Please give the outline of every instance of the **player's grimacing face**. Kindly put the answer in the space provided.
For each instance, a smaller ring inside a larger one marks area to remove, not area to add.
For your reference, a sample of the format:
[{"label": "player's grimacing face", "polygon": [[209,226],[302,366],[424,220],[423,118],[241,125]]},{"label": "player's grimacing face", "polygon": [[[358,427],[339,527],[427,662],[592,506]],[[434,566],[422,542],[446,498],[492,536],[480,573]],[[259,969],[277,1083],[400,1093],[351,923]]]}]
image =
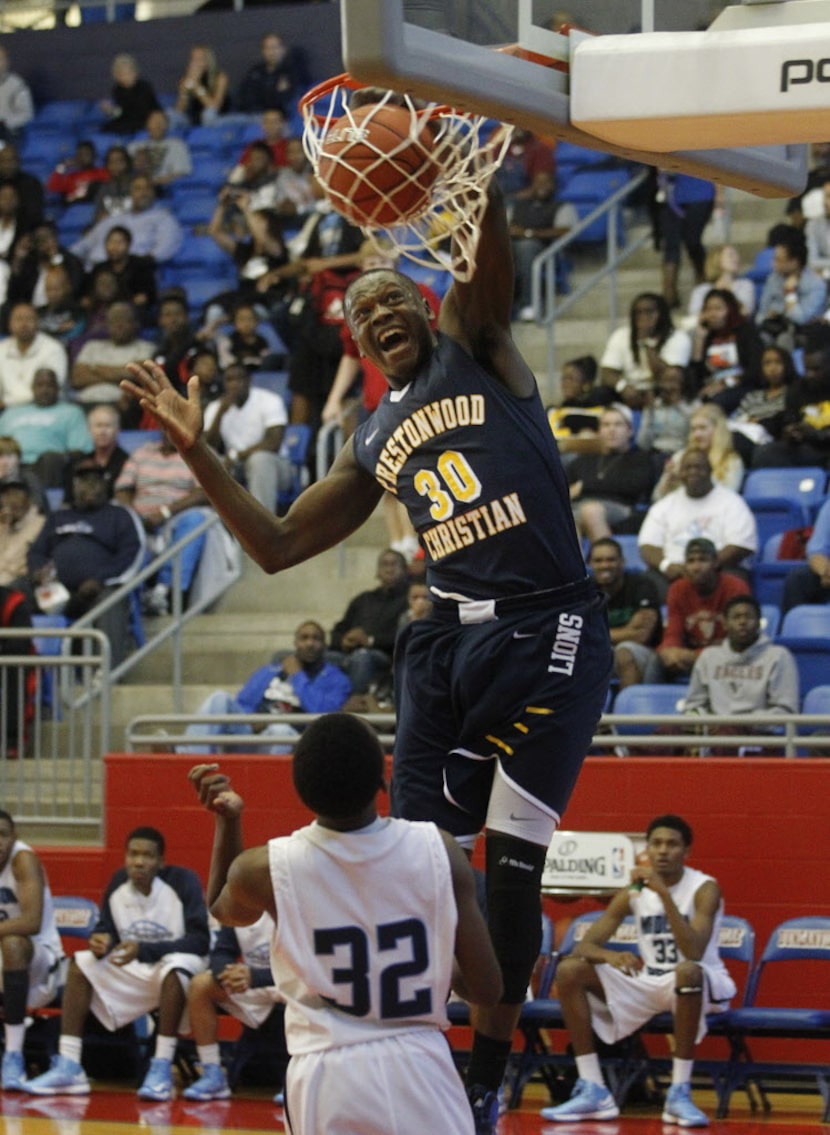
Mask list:
[{"label": "player's grimacing face", "polygon": [[349,289],[346,300],[346,317],[354,339],[361,353],[374,362],[392,383],[406,383],[418,372],[432,349],[433,341],[429,326],[426,304],[414,285],[405,277],[393,271],[379,270],[359,278]]}]

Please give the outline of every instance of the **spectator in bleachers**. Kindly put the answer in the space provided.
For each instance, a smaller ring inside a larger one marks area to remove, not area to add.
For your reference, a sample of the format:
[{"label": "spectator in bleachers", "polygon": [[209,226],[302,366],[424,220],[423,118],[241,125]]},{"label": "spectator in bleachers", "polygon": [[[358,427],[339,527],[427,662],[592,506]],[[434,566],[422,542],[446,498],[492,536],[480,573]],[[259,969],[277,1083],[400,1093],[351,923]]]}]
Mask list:
[{"label": "spectator in bleachers", "polygon": [[282,236],[282,223],[273,210],[255,210],[249,193],[240,190],[234,202],[235,208],[229,210],[222,193],[208,225],[208,233],[220,248],[233,258],[238,274],[237,287],[232,292],[220,293],[213,301],[220,309],[216,321],[210,320],[203,333],[211,336],[220,322],[225,322],[235,301],[239,299],[253,301],[271,316],[282,333],[286,325],[285,309],[302,266],[290,263],[286,246]]},{"label": "spectator in bleachers", "polygon": [[811,143],[809,150],[809,167],[805,189],[802,194],[788,201],[785,212],[789,224],[803,231],[808,220],[821,215],[822,209],[822,197],[821,188],[826,180],[830,180],[830,142]]},{"label": "spectator in bleachers", "polygon": [[785,398],[784,422],[779,439],[756,447],[752,459],[753,467],[822,466],[827,467],[830,460],[830,328],[824,325],[808,328],[803,359],[803,375],[788,387]]},{"label": "spectator in bleachers", "polygon": [[243,365],[248,371],[275,369],[278,360],[274,356],[272,348],[267,339],[257,331],[259,320],[253,304],[241,301],[235,305],[232,314],[232,326],[230,331],[218,334],[215,338],[215,342],[219,367],[225,369],[235,364]]},{"label": "spectator in bleachers", "polygon": [[290,486],[291,476],[290,462],[279,453],[287,422],[287,414],[282,398],[272,391],[252,386],[250,373],[242,364],[228,366],[224,376],[224,392],[220,398],[208,404],[204,417],[206,442],[210,445],[223,451],[228,467],[236,478],[246,484],[252,495],[269,511],[275,511],[279,489]]},{"label": "spectator in bleachers", "polygon": [[538,173],[545,173],[554,181],[556,170],[555,152],[552,146],[525,129],[515,128],[508,149],[495,176],[505,196],[509,200],[530,196],[533,191],[533,183]]},{"label": "spectator in bleachers", "polygon": [[65,386],[68,363],[65,349],[60,341],[37,330],[37,313],[30,303],[18,303],[12,307],[9,317],[9,336],[0,342],[0,409],[32,402],[34,378],[37,371],[44,368],[52,370],[56,375],[61,388]]},{"label": "spectator in bleachers", "polygon": [[743,314],[737,299],[730,290],[714,288],[707,292],[695,329],[692,334],[692,352],[688,370],[691,392],[705,402],[715,403],[728,415],[734,411],[757,377],[762,346],[759,333],[754,323]]},{"label": "spectator in bleachers", "polygon": [[105,154],[104,169],[108,176],[96,186],[90,198],[91,202],[94,206],[94,223],[104,218],[127,212],[130,205],[130,185],[133,174],[132,159],[126,146],[119,144],[110,147]]},{"label": "spectator in bleachers", "polygon": [[191,48],[185,71],[178,83],[175,110],[178,117],[192,126],[211,124],[230,108],[228,74],[219,67],[214,50],[206,45],[198,44]]},{"label": "spectator in bleachers", "polygon": [[111,304],[119,300],[119,286],[115,274],[107,268],[103,268],[94,276],[89,292],[81,299],[86,312],[83,330],[70,342],[70,356],[73,360],[88,341],[107,338],[107,313]]},{"label": "spectator in bleachers", "polygon": [[117,298],[132,305],[145,323],[155,307],[157,296],[155,266],[152,256],[139,256],[132,252],[133,237],[129,229],[120,224],[115,224],[109,231],[105,240],[106,259],[95,265],[87,275],[84,288],[85,298],[88,302],[98,276],[105,272],[112,273],[117,283]]},{"label": "spectator in bleachers", "polygon": [[45,518],[33,501],[29,483],[18,477],[0,478],[0,585],[17,589],[25,589],[28,575],[28,551],[44,525]]},{"label": "spectator in bleachers", "polygon": [[102,101],[98,106],[109,120],[100,128],[104,131],[124,135],[134,135],[143,128],[150,112],[160,106],[152,85],[140,76],[138,65],[134,57],[126,53],[120,53],[113,58],[112,69],[113,86],[110,99]]},{"label": "spectator in bleachers", "polygon": [[40,222],[43,217],[45,197],[43,185],[37,177],[21,169],[18,147],[8,143],[0,149],[0,186],[12,184],[17,191],[19,200],[21,231],[28,231]]},{"label": "spectator in bleachers", "polygon": [[117,225],[129,230],[132,237],[132,251],[139,256],[152,256],[157,264],[162,264],[173,258],[183,243],[184,233],[178,221],[168,208],[158,203],[152,180],[145,175],[134,175],[130,184],[130,211],[115,217],[107,217],[98,222],[72,246],[72,251],[83,260],[87,270],[107,259],[106,239],[110,231]]},{"label": "spectator in bleachers", "polygon": [[793,607],[803,604],[830,604],[830,497],[819,510],[813,529],[806,546],[807,563],[791,568],[786,577],[781,607],[782,615]]},{"label": "spectator in bleachers", "polygon": [[616,390],[617,398],[633,409],[642,409],[665,367],[685,367],[690,359],[691,347],[687,334],[673,327],[669,306],[663,297],[655,293],[640,293],[632,302],[628,325],[616,329],[609,338],[600,362],[602,382]]},{"label": "spectator in bleachers", "polygon": [[781,345],[790,348],[794,345],[796,331],[812,321],[820,319],[825,310],[827,295],[827,286],[824,280],[807,266],[807,246],[803,235],[799,230],[782,226],[775,239],[772,268],[764,283],[755,318],[765,343]]},{"label": "spectator in bleachers", "polygon": [[[202,509],[207,503],[206,495],[185,462],[163,432],[159,440],[148,440],[129,456],[114,485],[116,501],[133,509],[142,522],[150,551],[156,556],[198,527],[204,520]],[[173,578],[173,561],[161,566],[154,585],[143,597],[143,609],[148,615],[168,614]],[[181,556],[181,587],[185,606],[205,541],[203,535],[191,541]]]},{"label": "spectator in bleachers", "polygon": [[33,376],[33,402],[7,407],[0,415],[0,434],[14,437],[21,446],[23,467],[31,470],[43,485],[50,487],[60,487],[63,483],[66,466],[90,448],[91,441],[85,416],[79,405],[59,399],[59,385],[53,369],[41,368]]},{"label": "spectator in bleachers", "polygon": [[224,186],[219,193],[219,202],[231,209],[242,210],[243,195],[248,194],[248,207],[254,211],[274,208],[276,200],[276,192],[277,168],[274,166],[270,147],[264,142],[255,142],[251,144],[247,162],[243,169],[243,175],[236,183]]},{"label": "spectator in bleachers", "polygon": [[[752,715],[759,713],[796,714],[800,709],[798,668],[792,655],[786,647],[774,643],[761,630],[761,607],[752,595],[738,595],[730,599],[724,607],[725,637],[721,642],[704,648],[697,657],[692,668],[688,693],[685,697],[684,713],[688,715]],[[749,725],[707,725],[707,736],[721,736],[740,733],[769,733],[769,727]],[[736,750],[732,748],[712,749],[712,755],[747,755],[751,753],[774,755],[774,749],[749,747]]]},{"label": "spectator in bleachers", "polygon": [[114,302],[107,311],[107,338],[90,340],[83,345],[72,367],[71,384],[76,391],[78,400],[84,404],[109,402],[118,405],[125,425],[133,419],[136,423],[140,416],[125,400],[118,384],[123,377],[126,363],[152,358],[153,343],[139,337],[139,325],[133,308],[128,303]]},{"label": "spectator in bleachers", "polygon": [[203,346],[192,358],[190,369],[191,375],[198,376],[200,383],[200,395],[203,411],[209,402],[221,396],[224,389],[224,379],[214,352],[210,346]]},{"label": "spectator in bleachers", "polygon": [[29,231],[21,217],[20,197],[17,188],[10,184],[0,184],[0,259],[0,267],[2,267],[2,293],[5,300],[10,274],[10,262],[17,244],[21,242]]},{"label": "spectator in bleachers", "polygon": [[720,570],[717,551],[713,542],[705,537],[696,537],[688,541],[684,552],[683,573],[670,586],[666,597],[667,617],[662,640],[658,648],[658,656],[667,676],[674,677],[688,676],[702,648],[721,642],[726,633],[725,611],[728,601],[736,596],[748,596],[751,590],[745,580]]},{"label": "spectator in bleachers", "polygon": [[790,386],[799,379],[792,356],[785,349],[775,346],[764,348],[761,356],[759,372],[760,385],[752,384],[751,389],[745,394],[730,421],[734,445],[747,468],[751,465],[756,447],[771,441],[780,439],[784,425],[787,393]]},{"label": "spectator in bleachers", "polygon": [[108,173],[104,166],[98,163],[96,149],[94,143],[88,140],[79,140],[72,158],[59,162],[47,179],[46,188],[49,193],[60,197],[65,205],[91,202],[96,184],[108,181]]},{"label": "spectator in bleachers", "polygon": [[509,211],[509,230],[514,261],[516,318],[526,323],[535,319],[532,301],[532,267],[534,259],[556,240],[575,227],[579,219],[575,205],[557,200],[555,179],[551,172],[541,169],[534,176],[528,193],[513,201]]},{"label": "spectator in bleachers", "polygon": [[407,591],[407,608],[400,617],[398,621],[398,633],[412,622],[429,617],[433,608],[432,594],[424,580],[411,579]]},{"label": "spectator in bleachers", "polygon": [[[274,167],[281,168],[287,164],[286,154],[289,129],[285,114],[279,108],[273,108],[263,112],[261,118],[262,137],[255,140],[265,142],[270,148]],[[238,160],[230,174],[228,180],[231,184],[239,183],[243,178],[253,142],[247,144],[240,155]]]},{"label": "spectator in bleachers", "polygon": [[151,111],[146,123],[146,135],[134,140],[128,144],[128,150],[132,158],[134,173],[148,175],[157,189],[163,189],[179,179],[189,176],[192,171],[192,161],[188,143],[181,138],[169,134],[169,118],[163,109]]},{"label": "spectator in bleachers", "polygon": [[185,392],[191,371],[192,360],[204,347],[196,337],[190,323],[187,301],[183,290],[171,290],[162,294],[159,305],[158,328],[160,333],[150,357],[159,362],[171,382],[178,390]]},{"label": "spectator in bleachers", "polygon": [[690,420],[695,405],[684,396],[685,372],[680,367],[665,367],[657,380],[654,392],[647,397],[642,411],[635,444],[642,450],[660,455],[665,458],[684,448],[688,440]]},{"label": "spectator in bleachers", "polygon": [[231,1091],[226,1073],[221,1063],[218,1041],[218,1015],[228,1013],[249,1029],[260,1029],[271,1015],[279,998],[270,967],[270,943],[276,927],[273,918],[265,911],[254,924],[243,927],[221,926],[210,953],[208,971],[195,975],[188,990],[188,1012],[201,1071],[200,1077],[182,1092],[183,1099],[202,1101],[229,1098]]},{"label": "spectator in bleachers", "polygon": [[696,285],[703,282],[706,251],[702,239],[704,231],[715,207],[716,189],[714,183],[682,173],[672,173],[664,170],[658,172],[658,225],[662,258],[663,285],[662,294],[669,308],[680,307],[678,283],[681,254],[681,245],[685,247],[694,272]]},{"label": "spectator in bleachers", "polygon": [[[691,1100],[690,1089],[695,1047],[706,1033],[706,1014],[724,1010],[736,991],[734,982],[719,956],[718,941],[724,901],[716,879],[686,865],[693,838],[690,826],[679,815],[660,815],[649,823],[646,834],[646,863],[634,866],[628,886],[621,887],[606,910],[556,970],[564,1018],[576,1056],[578,1080],[568,1102],[541,1110],[543,1119],[574,1123],[587,1118],[614,1119],[620,1112],[605,1084],[597,1052],[594,1033],[609,1045],[630,1035],[662,1010],[673,1012],[672,1084],[663,1103],[663,1122],[684,1127],[706,1127],[709,1119]],[[637,951],[616,951],[605,947],[626,916],[633,915],[637,934]]]},{"label": "spectator in bleachers", "polygon": [[[69,597],[64,613],[71,620],[80,618],[135,574],[140,568],[144,553],[144,538],[138,518],[131,511],[109,502],[107,485],[100,467],[93,460],[80,460],[74,467],[72,504],[65,504],[49,515],[43,528],[30,549],[28,560],[31,589],[55,579],[69,591]],[[99,616],[92,624],[109,636],[113,668],[126,657],[129,635],[129,599],[123,599]]]},{"label": "spectator in bleachers", "polygon": [[316,208],[316,197],[313,175],[303,148],[302,140],[298,138],[289,138],[286,143],[284,166],[278,169],[274,189],[274,208],[281,217],[302,217]]},{"label": "spectator in bleachers", "polygon": [[744,316],[751,316],[755,310],[756,300],[755,285],[751,279],[741,276],[741,266],[740,253],[732,244],[711,249],[707,254],[704,269],[705,281],[694,288],[690,296],[687,314],[693,328],[701,311],[705,298],[711,289],[724,289],[730,291],[736,298]]},{"label": "spectator in bleachers", "polygon": [[603,537],[593,542],[587,562],[598,588],[606,595],[611,641],[614,652],[614,672],[620,688],[639,683],[661,681],[662,671],[656,650],[662,635],[662,619],[657,591],[653,582],[643,571],[626,570],[623,552],[619,543],[611,537]]},{"label": "spectator in bleachers", "polygon": [[84,331],[85,321],[83,308],[78,298],[69,273],[63,262],[48,266],[44,274],[44,286],[45,302],[37,307],[37,318],[38,330],[54,337],[66,346]]},{"label": "spectator in bleachers", "polygon": [[[94,462],[102,471],[108,490],[108,497],[112,499],[115,483],[128,457],[128,453],[117,443],[120,426],[120,417],[117,409],[111,402],[92,406],[87,415],[87,426],[92,444],[91,452],[85,455],[85,460]],[[69,468],[64,484],[65,501],[72,501],[72,467]]]},{"label": "spectator in bleachers", "polygon": [[16,242],[11,259],[11,273],[8,284],[8,303],[28,302],[39,308],[46,302],[45,280],[48,269],[60,264],[68,273],[73,297],[79,295],[83,281],[84,271],[81,261],[68,249],[61,244],[56,226],[53,221],[43,220],[31,231]]},{"label": "spectator in bleachers", "polygon": [[564,363],[560,376],[561,402],[547,410],[548,420],[565,464],[569,463],[575,454],[581,452],[597,452],[599,448],[599,419],[605,407],[614,401],[614,391],[603,384],[597,384],[598,363],[592,354],[571,359]]},{"label": "spectator in bleachers", "polygon": [[12,436],[0,436],[0,481],[15,480],[20,480],[25,482],[29,489],[31,498],[37,509],[41,514],[46,515],[50,511],[49,504],[42,485],[36,476],[31,471],[22,469],[22,451],[20,445]]},{"label": "spectator in bleachers", "polygon": [[807,244],[808,257],[807,262],[810,269],[827,279],[830,269],[830,179],[822,183],[822,215],[807,220],[804,231]]},{"label": "spectator in bleachers", "polygon": [[164,863],[165,839],[155,828],[137,827],[127,835],[124,866],[114,873],[104,893],[100,919],[89,938],[89,948],[73,955],[64,989],[59,1050],[47,1072],[25,1082],[22,1089],[36,1096],[87,1095],[92,1089],[81,1063],[84,1025],[90,1010],[110,1033],[155,1010],[159,1011],[152,1062],[137,1096],[156,1102],[173,1098],[172,1068],[190,977],[206,968],[210,937],[202,884],[193,870]]},{"label": "spectator in bleachers", "polygon": [[296,306],[292,303],[293,336],[289,366],[289,386],[292,392],[291,421],[317,427],[341,358],[341,329],[344,322],[343,299],[346,289],[360,268],[364,238],[361,230],[334,211],[317,211],[310,215],[298,239],[297,261],[302,270],[302,293]]},{"label": "spectator in bleachers", "polygon": [[286,45],[282,37],[274,32],[263,36],[261,43],[261,61],[253,65],[247,72],[240,86],[236,101],[238,109],[246,113],[259,113],[271,109],[279,109],[286,117],[293,111],[295,102],[311,83],[304,52],[301,48]]},{"label": "spectator in bleachers", "polygon": [[0,140],[7,143],[11,142],[18,137],[21,131],[34,117],[35,110],[31,92],[25,80],[18,74],[10,70],[8,55],[5,47],[0,47]]},{"label": "spectator in bleachers", "polygon": [[377,568],[378,587],[358,594],[350,601],[344,614],[332,630],[328,657],[345,671],[351,680],[355,693],[363,694],[371,692],[381,701],[386,699],[392,680],[391,664],[399,618],[408,607],[408,567],[406,557],[391,549],[387,549],[378,556]]},{"label": "spectator in bleachers", "polygon": [[[375,707],[364,698],[353,698],[351,681],[341,669],[325,658],[325,631],[316,621],[308,620],[298,626],[294,635],[294,651],[275,654],[271,661],[253,672],[235,696],[218,689],[206,699],[195,713],[209,718],[218,715],[321,713],[338,711],[369,712]],[[282,739],[296,739],[298,732],[286,722],[263,725],[205,720],[188,725],[186,732],[192,734],[249,736],[255,732]],[[191,744],[179,747],[179,751],[194,753],[210,753],[218,750],[209,744]],[[285,746],[268,749],[234,745],[235,751],[285,752]]]},{"label": "spectator in bleachers", "polygon": [[680,469],[685,454],[692,451],[703,452],[708,458],[714,482],[736,492],[740,490],[744,475],[744,465],[734,447],[733,435],[723,410],[716,403],[705,403],[692,411],[689,421],[689,437],[687,446],[674,454],[667,462],[654,492],[654,499],[659,500],[679,487],[681,482]]},{"label": "spectator in bleachers", "polygon": [[[4,1005],[4,1052],[0,1085],[3,1091],[21,1091],[26,1073],[23,1049],[28,1008],[45,1006],[55,999],[58,993],[63,950],[55,919],[51,890],[43,863],[29,845],[19,838],[13,818],[6,810],[0,810],[0,876],[4,882],[0,891],[2,961]],[[0,622],[6,626],[30,626],[28,616],[20,619],[22,596],[5,593],[0,598]],[[28,645],[26,639],[11,640],[12,653],[24,653]],[[9,675],[13,691],[24,671],[18,671],[16,675]],[[7,700],[16,701],[11,692]]]},{"label": "spectator in bleachers", "polygon": [[670,583],[686,576],[685,559],[686,545],[691,538],[699,536],[711,540],[717,550],[718,568],[741,571],[744,562],[758,551],[758,537],[755,519],[747,504],[738,493],[714,482],[709,458],[701,450],[689,450],[683,457],[679,473],[681,485],[653,504],[646,514],[638,535],[640,552],[658,589],[658,595],[664,599]]},{"label": "spectator in bleachers", "polygon": [[613,404],[606,407],[601,414],[599,428],[600,449],[598,453],[580,453],[569,463],[566,471],[569,483],[572,508],[578,532],[592,542],[602,537],[610,536],[614,529],[633,519],[635,506],[649,500],[655,482],[654,465],[649,454],[632,447],[632,413],[624,404]]}]

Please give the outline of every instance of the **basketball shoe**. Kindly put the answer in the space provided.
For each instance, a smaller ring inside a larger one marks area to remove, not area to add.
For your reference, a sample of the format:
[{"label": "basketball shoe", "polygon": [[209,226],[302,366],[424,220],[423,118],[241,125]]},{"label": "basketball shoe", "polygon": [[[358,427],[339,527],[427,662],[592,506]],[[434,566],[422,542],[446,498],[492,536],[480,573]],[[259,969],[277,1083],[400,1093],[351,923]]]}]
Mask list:
[{"label": "basketball shoe", "polygon": [[52,1057],[49,1070],[39,1076],[25,1081],[22,1089],[31,1094],[47,1096],[56,1095],[85,1095],[90,1093],[90,1083],[84,1070],[79,1063],[65,1056],[59,1054]]},{"label": "basketball shoe", "polygon": [[137,1093],[138,1097],[145,1100],[166,1101],[172,1099],[174,1095],[174,1090],[172,1076],[172,1064],[170,1060],[162,1058],[153,1058],[144,1080]]},{"label": "basketball shoe", "polygon": [[662,1118],[663,1123],[673,1124],[683,1127],[699,1127],[708,1126],[709,1120],[705,1113],[694,1104],[690,1096],[690,1088],[688,1083],[672,1085],[666,1097]]},{"label": "basketball shoe", "polygon": [[605,1086],[579,1078],[576,1083],[569,1100],[559,1105],[541,1109],[541,1114],[544,1119],[557,1122],[587,1119],[615,1119],[620,1113],[612,1095]]},{"label": "basketball shoe", "polygon": [[184,1099],[202,1101],[224,1099],[229,1098],[231,1094],[224,1069],[218,1064],[209,1063],[204,1065],[201,1077],[182,1092]]}]

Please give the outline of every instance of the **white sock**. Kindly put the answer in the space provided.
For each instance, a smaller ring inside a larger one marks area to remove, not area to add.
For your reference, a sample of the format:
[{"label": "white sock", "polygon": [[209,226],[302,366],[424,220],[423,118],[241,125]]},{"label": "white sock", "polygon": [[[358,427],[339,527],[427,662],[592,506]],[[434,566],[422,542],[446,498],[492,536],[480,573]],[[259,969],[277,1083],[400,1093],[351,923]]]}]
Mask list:
[{"label": "white sock", "polygon": [[672,1064],[672,1086],[686,1084],[690,1084],[693,1066],[693,1060],[674,1058]]},{"label": "white sock", "polygon": [[82,1043],[82,1037],[67,1036],[62,1035],[59,1040],[59,1054],[79,1064],[81,1063]]},{"label": "white sock", "polygon": [[25,1034],[25,1023],[13,1024],[5,1024],[5,1051],[18,1053],[22,1052]]},{"label": "white sock", "polygon": [[198,1045],[197,1050],[199,1058],[203,1071],[206,1065],[211,1064],[220,1065],[220,1051],[218,1043],[214,1043],[206,1045]]},{"label": "white sock", "polygon": [[576,1064],[579,1078],[605,1087],[598,1056],[596,1053],[589,1053],[581,1056],[576,1056]]},{"label": "white sock", "polygon": [[177,1036],[165,1036],[159,1035],[156,1040],[155,1049],[155,1058],[167,1060],[171,1062],[174,1059],[178,1040]]}]

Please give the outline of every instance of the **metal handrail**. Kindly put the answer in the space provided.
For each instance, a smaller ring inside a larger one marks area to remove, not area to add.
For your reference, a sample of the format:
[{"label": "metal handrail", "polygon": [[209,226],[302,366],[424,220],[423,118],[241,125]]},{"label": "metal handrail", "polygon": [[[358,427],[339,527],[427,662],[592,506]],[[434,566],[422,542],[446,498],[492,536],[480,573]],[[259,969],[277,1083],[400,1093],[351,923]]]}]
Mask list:
[{"label": "metal handrail", "polygon": [[[771,732],[721,736],[697,732],[692,735],[688,730],[725,725],[746,727],[748,715],[680,715],[676,714],[628,715],[610,713],[602,716],[598,732],[593,739],[593,747],[644,747],[658,751],[662,748],[706,748],[708,742],[722,748],[784,748],[786,758],[798,757],[797,749],[809,744],[811,748],[830,750],[830,714],[751,714],[752,726],[768,727]],[[211,745],[222,750],[233,751],[240,743],[240,735],[184,733],[185,727],[207,722],[258,725],[282,724],[301,726],[315,720],[316,714],[193,714],[152,714],[137,716],[130,721],[126,731],[127,751],[141,751],[141,745],[165,743],[177,748],[187,745]],[[394,740],[395,713],[361,715],[378,728],[382,743],[391,746]],[[292,747],[291,739],[253,733],[244,737],[245,747],[267,748],[276,744]],[[614,726],[624,726],[629,729],[633,726],[675,725],[678,732],[667,734],[616,732]],[[828,735],[805,734],[799,731],[809,727],[827,728]]]}]

